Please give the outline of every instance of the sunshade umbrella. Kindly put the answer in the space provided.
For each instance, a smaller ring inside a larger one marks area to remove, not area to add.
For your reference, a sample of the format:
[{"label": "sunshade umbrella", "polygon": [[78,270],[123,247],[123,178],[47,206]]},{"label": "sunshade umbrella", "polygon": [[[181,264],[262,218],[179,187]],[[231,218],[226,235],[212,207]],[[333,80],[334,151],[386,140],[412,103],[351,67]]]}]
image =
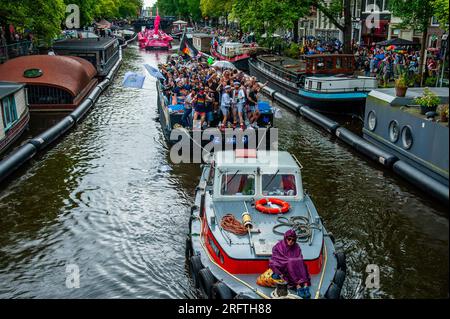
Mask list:
[{"label": "sunshade umbrella", "polygon": [[144,64],[144,66],[149,73],[149,74],[158,79],[165,79],[164,75],[157,69],[147,64]]},{"label": "sunshade umbrella", "polygon": [[236,69],[236,68],[231,62],[225,61],[217,61],[212,64],[212,67],[217,67],[227,69]]}]

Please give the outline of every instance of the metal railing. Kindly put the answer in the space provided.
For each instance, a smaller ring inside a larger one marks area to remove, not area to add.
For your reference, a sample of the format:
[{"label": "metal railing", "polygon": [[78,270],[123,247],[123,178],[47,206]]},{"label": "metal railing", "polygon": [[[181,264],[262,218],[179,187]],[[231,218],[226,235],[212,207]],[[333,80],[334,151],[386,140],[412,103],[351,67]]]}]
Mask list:
[{"label": "metal railing", "polygon": [[10,59],[21,56],[28,55],[34,53],[35,49],[34,45],[33,45],[32,41],[21,41],[21,42],[0,46],[0,63],[3,63]]}]

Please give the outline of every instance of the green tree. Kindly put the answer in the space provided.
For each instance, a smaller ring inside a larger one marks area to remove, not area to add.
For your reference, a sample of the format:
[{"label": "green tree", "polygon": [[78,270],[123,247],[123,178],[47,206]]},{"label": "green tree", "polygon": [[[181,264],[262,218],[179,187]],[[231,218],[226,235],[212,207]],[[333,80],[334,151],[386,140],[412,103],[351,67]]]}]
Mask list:
[{"label": "green tree", "polygon": [[49,41],[58,35],[61,29],[61,24],[65,16],[65,6],[63,0],[54,0],[50,1],[46,0],[26,0],[20,1],[0,0],[0,24],[6,28],[4,29],[8,32],[8,25],[13,24],[18,31],[22,32],[28,29],[37,37],[45,41]]},{"label": "green tree", "polygon": [[428,35],[428,29],[431,19],[436,14],[433,6],[434,0],[410,0],[406,1],[402,0],[390,0],[389,7],[393,15],[399,17],[403,21],[398,26],[402,28],[410,28],[419,30],[422,34],[420,55],[421,59],[420,60],[419,73],[421,77],[421,85],[423,82],[423,67],[425,63],[424,55],[425,55],[426,42]]},{"label": "green tree", "polygon": [[438,20],[442,29],[446,29],[448,32],[449,19],[449,4],[450,2],[447,0],[434,0],[433,3],[434,14],[435,16]]}]

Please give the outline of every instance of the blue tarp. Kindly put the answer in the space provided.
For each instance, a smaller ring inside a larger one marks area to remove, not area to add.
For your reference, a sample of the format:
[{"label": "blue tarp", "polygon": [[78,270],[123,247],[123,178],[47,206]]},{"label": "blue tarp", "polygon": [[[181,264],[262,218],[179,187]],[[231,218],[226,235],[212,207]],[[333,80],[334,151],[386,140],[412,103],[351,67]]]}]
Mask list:
[{"label": "blue tarp", "polygon": [[143,87],[144,79],[145,81],[145,76],[132,72],[126,72],[122,85],[125,87],[137,88],[141,89]]},{"label": "blue tarp", "polygon": [[184,109],[184,105],[182,104],[178,104],[176,105],[171,105],[168,107],[170,112],[174,112],[183,111]]},{"label": "blue tarp", "polygon": [[261,113],[267,113],[271,111],[271,107],[269,103],[269,102],[264,101],[260,101],[259,103],[258,101],[258,108]]}]

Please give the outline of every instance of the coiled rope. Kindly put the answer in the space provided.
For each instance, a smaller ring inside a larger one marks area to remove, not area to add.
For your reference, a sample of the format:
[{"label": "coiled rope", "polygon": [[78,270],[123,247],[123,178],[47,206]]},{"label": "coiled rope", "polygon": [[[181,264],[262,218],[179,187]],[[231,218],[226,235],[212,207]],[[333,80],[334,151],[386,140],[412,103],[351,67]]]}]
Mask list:
[{"label": "coiled rope", "polygon": [[284,232],[278,231],[277,228],[283,227],[287,227],[292,229],[296,232],[297,236],[297,241],[302,242],[306,242],[310,239],[312,235],[313,229],[321,229],[317,223],[311,223],[308,217],[302,216],[295,216],[288,218],[281,216],[276,219],[280,223],[273,227],[273,231],[275,234],[284,235]]},{"label": "coiled rope", "polygon": [[230,214],[227,214],[222,218],[221,223],[221,227],[225,230],[240,236],[247,235],[248,232],[246,227],[238,220],[236,219],[234,215]]}]

